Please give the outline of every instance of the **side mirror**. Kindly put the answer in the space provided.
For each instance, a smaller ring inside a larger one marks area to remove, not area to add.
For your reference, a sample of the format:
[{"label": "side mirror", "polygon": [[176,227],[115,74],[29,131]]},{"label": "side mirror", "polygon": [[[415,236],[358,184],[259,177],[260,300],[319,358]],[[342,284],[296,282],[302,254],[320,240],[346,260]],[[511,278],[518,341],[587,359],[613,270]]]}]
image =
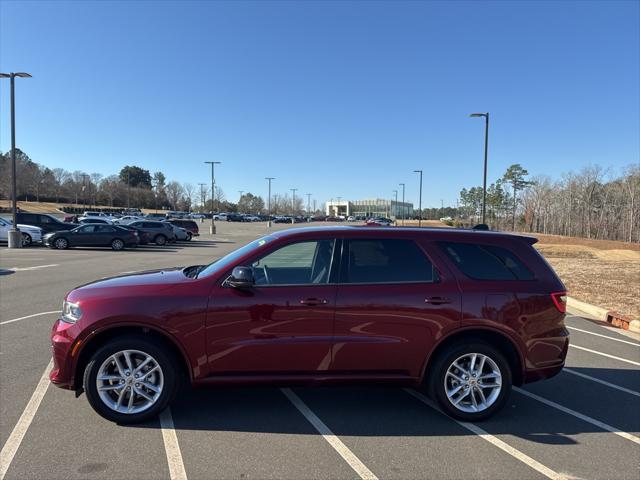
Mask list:
[{"label": "side mirror", "polygon": [[231,287],[240,289],[251,288],[254,284],[253,270],[250,267],[242,266],[238,266],[233,269],[231,276],[228,278],[227,282]]}]

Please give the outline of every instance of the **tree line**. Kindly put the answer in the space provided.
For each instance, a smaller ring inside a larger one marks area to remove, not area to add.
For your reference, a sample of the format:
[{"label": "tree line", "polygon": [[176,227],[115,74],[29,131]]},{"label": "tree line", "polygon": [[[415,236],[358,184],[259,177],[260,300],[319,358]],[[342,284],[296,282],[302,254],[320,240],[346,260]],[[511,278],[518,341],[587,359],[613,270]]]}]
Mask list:
[{"label": "tree line", "polygon": [[[104,176],[98,173],[88,173],[82,170],[70,171],[60,168],[51,169],[35,162],[23,151],[16,149],[17,199],[25,201],[52,202],[59,204],[74,204],[89,207],[101,207],[117,209],[132,207],[149,209],[206,212],[236,212],[254,214],[267,214],[267,205],[262,197],[248,192],[242,194],[237,202],[228,201],[221,187],[216,185],[213,201],[211,197],[211,189],[209,184],[180,183],[176,181],[169,181],[161,171],[152,172],[134,165],[123,167],[117,175]],[[276,214],[297,215],[306,210],[301,199],[275,193],[271,200],[271,213]],[[10,151],[0,155],[0,199],[9,199],[11,194],[11,160]]]},{"label": "tree line", "polygon": [[[617,240],[628,242],[640,242],[640,164],[631,164],[618,173],[597,165],[585,167],[578,172],[571,172],[554,179],[546,175],[530,176],[525,168],[517,163],[508,168],[504,175],[487,187],[486,219],[492,229],[573,236],[596,239]],[[458,216],[462,222],[479,221],[481,212],[483,189],[477,186],[462,189],[460,193]]]}]

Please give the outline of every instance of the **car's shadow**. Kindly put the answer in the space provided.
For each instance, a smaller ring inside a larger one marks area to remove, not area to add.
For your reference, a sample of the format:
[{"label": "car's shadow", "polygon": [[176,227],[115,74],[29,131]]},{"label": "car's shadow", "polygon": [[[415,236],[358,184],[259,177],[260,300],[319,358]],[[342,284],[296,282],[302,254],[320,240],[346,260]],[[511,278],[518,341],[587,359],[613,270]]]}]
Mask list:
[{"label": "car's shadow", "polygon": [[[440,436],[471,435],[471,432],[443,414],[418,400],[402,388],[379,386],[334,386],[330,387],[290,387],[337,436]],[[175,429],[182,430],[230,431],[291,434],[301,433],[300,422],[303,418],[280,390],[273,387],[209,387],[211,388],[183,389],[172,407]],[[512,392],[511,397],[501,412],[477,425],[494,435],[507,434],[524,438],[532,442],[556,445],[570,445],[578,443],[573,436],[584,433],[608,433],[595,425],[553,408],[517,392]],[[533,385],[539,385],[536,394],[628,432],[640,432],[640,415],[637,409],[637,397],[605,386],[595,389],[592,381],[564,373],[554,379],[525,387],[528,392]],[[597,377],[618,377],[623,384],[640,385],[640,372],[635,370],[572,368],[583,374]],[[566,389],[580,389],[568,399],[556,386],[566,383]],[[158,428],[152,423],[136,426],[143,428]]]}]

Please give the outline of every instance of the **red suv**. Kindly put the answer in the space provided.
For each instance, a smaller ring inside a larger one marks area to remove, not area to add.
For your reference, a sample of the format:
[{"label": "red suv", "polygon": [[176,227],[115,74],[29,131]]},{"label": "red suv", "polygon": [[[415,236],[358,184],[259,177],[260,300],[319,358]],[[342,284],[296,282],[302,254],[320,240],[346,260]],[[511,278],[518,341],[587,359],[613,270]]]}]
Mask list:
[{"label": "red suv", "polygon": [[158,414],[172,401],[182,377],[195,385],[280,384],[375,381],[424,387],[448,414],[471,422],[490,416],[505,404],[512,386],[554,376],[563,368],[569,339],[565,326],[565,287],[533,247],[534,238],[483,231],[436,229],[345,227],[314,227],[286,230],[263,237],[210,264],[143,273],[97,281],[71,291],[64,300],[62,317],[54,324],[52,335],[54,366],[50,381],[61,387],[85,392],[93,408],[103,417],[123,424],[143,421]]}]

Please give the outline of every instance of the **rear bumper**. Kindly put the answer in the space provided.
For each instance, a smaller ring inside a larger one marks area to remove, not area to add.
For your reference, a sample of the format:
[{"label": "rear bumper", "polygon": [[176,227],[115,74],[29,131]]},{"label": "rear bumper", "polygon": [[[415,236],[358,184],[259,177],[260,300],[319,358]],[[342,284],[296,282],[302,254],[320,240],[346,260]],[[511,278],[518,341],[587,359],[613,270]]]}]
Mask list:
[{"label": "rear bumper", "polygon": [[564,367],[564,360],[561,364],[550,367],[546,367],[541,369],[529,370],[524,371],[523,383],[525,384],[551,378],[555,376],[561,372]]}]

